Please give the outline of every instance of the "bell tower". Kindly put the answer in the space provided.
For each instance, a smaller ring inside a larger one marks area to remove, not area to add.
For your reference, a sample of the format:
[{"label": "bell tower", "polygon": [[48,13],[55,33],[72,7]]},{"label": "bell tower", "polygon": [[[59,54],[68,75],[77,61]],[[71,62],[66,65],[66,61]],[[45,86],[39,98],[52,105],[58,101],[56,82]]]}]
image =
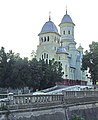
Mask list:
[{"label": "bell tower", "polygon": [[63,17],[60,24],[59,23],[60,28],[61,40],[63,44],[63,46],[68,46],[69,43],[74,43],[75,45],[74,36],[74,27],[75,25],[72,20],[70,16],[68,15],[67,10],[66,8],[66,13]]}]

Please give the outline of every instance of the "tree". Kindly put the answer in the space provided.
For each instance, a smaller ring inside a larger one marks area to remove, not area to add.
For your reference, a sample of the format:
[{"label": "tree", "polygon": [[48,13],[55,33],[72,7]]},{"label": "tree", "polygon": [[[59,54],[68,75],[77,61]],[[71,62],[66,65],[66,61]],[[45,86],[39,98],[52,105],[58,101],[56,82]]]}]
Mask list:
[{"label": "tree", "polygon": [[56,82],[61,81],[62,79],[63,72],[62,71],[62,67],[61,63],[54,60],[39,60],[38,62],[36,58],[31,59],[33,60],[28,60],[28,58],[21,58],[18,52],[16,55],[11,49],[7,54],[5,51],[4,47],[1,47],[0,54],[0,87],[5,88],[9,88],[9,87],[13,88],[17,88],[32,87],[35,89],[33,90],[39,89],[43,89],[54,86]]},{"label": "tree", "polygon": [[47,59],[46,61],[42,60],[39,62],[42,62],[42,67],[41,71],[42,69],[41,74],[42,78],[40,84],[40,89],[43,89],[54,86],[56,82],[63,80],[62,79],[63,74],[62,69],[62,64],[61,63],[56,61],[53,59],[48,61]]},{"label": "tree", "polygon": [[28,84],[29,87],[33,87],[34,91],[37,89],[39,89],[41,78],[41,73],[40,75],[41,69],[41,68],[38,61],[37,62],[36,58],[33,58],[33,59],[29,61],[29,66],[31,79],[29,79]]},{"label": "tree", "polygon": [[7,53],[6,55],[4,47],[1,47],[0,54],[0,87],[5,87],[6,85],[7,71]]},{"label": "tree", "polygon": [[89,72],[91,76],[90,76],[93,81],[94,86],[95,85],[97,80],[98,80],[98,42],[91,42],[93,43],[89,45],[89,49],[90,47],[89,51],[87,50],[86,49],[84,56],[83,54],[82,66],[82,70],[89,70]]},{"label": "tree", "polygon": [[53,59],[54,60],[51,60],[47,61],[49,60],[44,61],[46,60],[41,60],[37,61],[36,58],[34,58],[29,62],[30,66],[31,79],[29,83],[30,83],[30,85],[35,89],[33,90],[39,89],[39,90],[54,86],[56,82],[62,80],[62,76],[63,74],[62,70],[62,66],[60,62],[58,62]]}]

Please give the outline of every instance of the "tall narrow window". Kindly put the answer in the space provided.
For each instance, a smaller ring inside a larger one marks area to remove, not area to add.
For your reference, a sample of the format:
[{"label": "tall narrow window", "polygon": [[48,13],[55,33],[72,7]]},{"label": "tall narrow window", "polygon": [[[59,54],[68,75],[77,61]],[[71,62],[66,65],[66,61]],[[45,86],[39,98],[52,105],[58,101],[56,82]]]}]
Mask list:
[{"label": "tall narrow window", "polygon": [[70,34],[70,31],[68,31],[68,34]]},{"label": "tall narrow window", "polygon": [[44,37],[44,42],[46,42],[46,37]]},{"label": "tall narrow window", "polygon": [[47,41],[49,41],[49,35],[47,38]]},{"label": "tall narrow window", "polygon": [[65,31],[63,31],[63,35],[65,35]]},{"label": "tall narrow window", "polygon": [[42,54],[42,58],[43,60],[43,56]]},{"label": "tall narrow window", "polygon": [[48,55],[47,53],[47,57],[48,59]]},{"label": "tall narrow window", "polygon": [[50,54],[44,53],[42,55],[42,59],[46,60],[47,59],[48,61],[49,55]]},{"label": "tall narrow window", "polygon": [[54,42],[56,42],[56,37],[55,35]]},{"label": "tall narrow window", "polygon": [[41,37],[41,42],[43,42],[43,37]]},{"label": "tall narrow window", "polygon": [[46,53],[44,53],[44,58],[46,58]]}]

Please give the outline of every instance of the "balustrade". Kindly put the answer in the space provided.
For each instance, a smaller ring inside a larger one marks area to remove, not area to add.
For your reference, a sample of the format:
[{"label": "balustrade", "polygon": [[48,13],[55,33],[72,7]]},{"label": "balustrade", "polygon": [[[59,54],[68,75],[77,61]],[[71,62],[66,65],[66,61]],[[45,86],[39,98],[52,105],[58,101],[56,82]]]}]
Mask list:
[{"label": "balustrade", "polygon": [[[12,94],[8,95],[9,103],[9,105],[14,106],[33,105],[41,104],[40,105],[42,104],[43,106],[44,102],[46,106],[46,104],[57,103],[62,103],[62,101],[66,103],[67,105],[67,103],[71,103],[73,98],[75,101],[78,101],[78,97],[80,102],[85,101],[90,100],[88,101],[93,100],[97,100],[94,98],[98,98],[98,91],[63,91],[62,93],[64,94],[60,95],[62,94],[58,95],[60,94],[54,95],[33,95],[29,94],[25,95],[26,94],[18,95],[14,95]],[[6,104],[6,101],[5,102]]]},{"label": "balustrade", "polygon": [[12,103],[13,101],[13,104],[27,104],[40,103],[44,103],[47,102],[45,103],[49,102],[53,102],[62,101],[63,99],[63,95],[14,95],[13,99]]}]

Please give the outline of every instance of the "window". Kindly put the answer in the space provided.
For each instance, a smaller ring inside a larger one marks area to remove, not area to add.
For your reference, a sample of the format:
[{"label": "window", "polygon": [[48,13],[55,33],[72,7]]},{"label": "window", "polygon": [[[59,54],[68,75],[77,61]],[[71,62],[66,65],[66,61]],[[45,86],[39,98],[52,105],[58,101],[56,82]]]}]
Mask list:
[{"label": "window", "polygon": [[63,35],[65,35],[65,31],[63,31]]},{"label": "window", "polygon": [[47,53],[47,57],[48,59],[48,55]]},{"label": "window", "polygon": [[47,38],[47,41],[49,41],[49,35]]},{"label": "window", "polygon": [[49,57],[50,56],[46,53],[43,53],[42,55],[42,59],[48,59]]},{"label": "window", "polygon": [[41,41],[43,42],[43,37],[41,37]]},{"label": "window", "polygon": [[43,56],[42,54],[42,58],[43,60]]},{"label": "window", "polygon": [[46,37],[44,37],[44,42],[46,42]]},{"label": "window", "polygon": [[46,53],[44,53],[44,58],[46,58]]},{"label": "window", "polygon": [[68,34],[70,34],[70,31],[68,31]]},{"label": "window", "polygon": [[54,39],[54,42],[56,42],[56,36]]},{"label": "window", "polygon": [[60,61],[60,57],[59,55],[59,59]]}]

